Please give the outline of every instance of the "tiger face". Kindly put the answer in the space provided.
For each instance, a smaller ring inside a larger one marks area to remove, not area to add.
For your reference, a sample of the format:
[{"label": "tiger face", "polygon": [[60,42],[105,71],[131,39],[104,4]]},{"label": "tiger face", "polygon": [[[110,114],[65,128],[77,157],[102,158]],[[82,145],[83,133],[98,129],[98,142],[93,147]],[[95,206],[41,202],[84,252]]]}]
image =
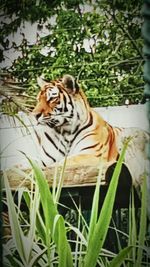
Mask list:
[{"label": "tiger face", "polygon": [[76,104],[75,98],[76,99],[79,92],[79,87],[75,80],[72,76],[68,75],[64,75],[63,79],[55,81],[49,82],[44,81],[40,78],[38,78],[38,84],[41,88],[41,89],[37,97],[37,104],[33,111],[33,113],[36,119],[38,124],[46,124],[51,127],[54,128],[62,126],[67,126],[68,124],[72,124],[72,120],[77,120],[78,116],[78,112],[74,112],[77,110],[74,108]]}]

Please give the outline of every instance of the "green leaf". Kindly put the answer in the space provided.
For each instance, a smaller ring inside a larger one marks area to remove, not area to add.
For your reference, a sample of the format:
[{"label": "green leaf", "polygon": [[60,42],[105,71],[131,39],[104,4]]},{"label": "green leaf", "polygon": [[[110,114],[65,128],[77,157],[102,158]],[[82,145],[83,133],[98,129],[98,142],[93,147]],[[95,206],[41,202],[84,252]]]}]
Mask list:
[{"label": "green leaf", "polygon": [[35,255],[30,262],[29,266],[27,267],[30,267],[37,266],[35,265],[38,261],[43,255],[46,251],[47,249],[46,248],[37,253]]},{"label": "green leaf", "polygon": [[37,213],[39,209],[39,191],[36,185],[34,193],[33,191],[31,195],[32,196],[30,204],[30,227],[27,235],[28,243],[29,243],[27,247],[28,257],[28,261],[29,263],[32,257],[32,253],[31,255],[33,249],[33,245],[35,236],[36,228],[36,223]]},{"label": "green leaf", "polygon": [[112,214],[116,191],[118,183],[118,181],[121,170],[122,165],[127,147],[130,140],[128,140],[124,145],[123,149],[121,153],[117,163],[110,183],[107,194],[104,201],[100,214],[99,218],[94,230],[93,229],[93,234],[88,243],[87,253],[86,253],[84,261],[84,267],[92,267],[96,266],[97,260],[102,247],[105,240],[108,229]]},{"label": "green leaf", "polygon": [[58,215],[55,216],[54,221],[53,235],[55,236],[55,241],[57,238],[57,243],[59,258],[59,265],[60,267],[64,267],[68,266],[69,267],[69,263],[67,259],[68,257],[68,242],[66,242],[66,231],[64,231],[65,227],[64,220],[62,216],[58,214]]},{"label": "green leaf", "polygon": [[99,167],[99,172],[98,176],[95,190],[92,204],[91,216],[90,220],[89,231],[88,237],[89,241],[88,241],[90,244],[90,240],[93,234],[93,232],[95,228],[97,222],[98,214],[99,201],[100,193],[100,183],[101,175],[103,170],[103,166],[101,163]]},{"label": "green leaf", "polygon": [[[45,245],[46,243],[46,232],[44,223],[39,211],[38,209],[36,212],[36,229],[39,236],[42,240],[44,243]],[[28,191],[24,191],[23,194],[23,196],[25,200],[27,206],[30,212],[31,198],[31,193],[30,195]]]},{"label": "green leaf", "polygon": [[19,267],[23,267],[22,262],[18,260],[14,257],[12,257],[12,253],[10,253],[10,254],[6,256],[7,257],[3,259],[3,266],[8,267],[13,267],[11,266]]},{"label": "green leaf", "polygon": [[39,238],[41,238],[41,239],[46,246],[46,230],[45,225],[43,221],[43,219],[40,214],[38,210],[36,222],[36,227]]},{"label": "green leaf", "polygon": [[[73,266],[71,251],[70,246],[67,240],[66,235],[66,231],[65,227],[64,220],[59,214],[57,210],[56,206],[53,200],[48,184],[44,175],[42,171],[37,165],[37,164],[29,159],[28,159],[33,169],[36,181],[39,188],[39,191],[45,219],[46,235],[46,241],[48,256],[49,266],[50,264],[50,244],[51,236],[55,243],[58,251],[59,257],[59,266],[62,267],[69,267]],[[66,249],[62,249],[62,247],[64,248]],[[58,220],[55,219],[57,218]]]},{"label": "green leaf", "polygon": [[136,249],[137,235],[136,218],[135,210],[134,193],[134,189],[132,186],[131,194],[131,198],[129,208],[129,236],[128,245],[131,246],[129,245],[133,246],[133,249],[132,249],[130,257],[131,257],[134,262],[136,258]]},{"label": "green leaf", "polygon": [[144,246],[146,233],[147,219],[147,183],[146,179],[147,177],[145,174],[143,178],[142,189],[142,194],[141,207],[140,222],[139,226],[140,226],[139,234],[138,247],[137,254],[137,258],[135,266],[138,267],[142,266],[142,262],[141,264],[142,258],[142,254]]},{"label": "green leaf", "polygon": [[117,256],[111,261],[109,267],[120,267],[122,263],[123,263],[127,256],[130,251],[131,251],[132,247],[133,246],[129,246],[121,250]]},{"label": "green leaf", "polygon": [[8,210],[9,217],[12,234],[15,245],[21,259],[24,265],[28,264],[27,263],[26,247],[24,241],[24,235],[20,226],[17,214],[15,208],[15,206],[12,195],[9,185],[6,173],[4,173],[4,181],[6,193],[7,198]]}]

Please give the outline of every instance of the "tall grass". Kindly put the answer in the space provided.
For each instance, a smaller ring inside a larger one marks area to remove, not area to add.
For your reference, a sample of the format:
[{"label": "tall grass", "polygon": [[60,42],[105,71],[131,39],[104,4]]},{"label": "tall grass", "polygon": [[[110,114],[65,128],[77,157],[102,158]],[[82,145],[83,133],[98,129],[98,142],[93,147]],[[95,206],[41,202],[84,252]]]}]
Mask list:
[{"label": "tall grass", "polygon": [[[137,222],[136,218],[136,214],[134,202],[134,191],[132,190],[131,194],[131,198],[129,210],[130,210],[130,214],[129,223],[130,221],[129,228],[129,235],[128,244],[132,246],[133,246],[132,253],[131,251],[130,256],[132,259],[133,263],[128,263],[127,267],[129,267],[136,266],[134,267],[149,266],[150,264],[150,256],[148,260],[146,255],[147,249],[145,239],[147,232],[147,196],[146,179],[146,175],[147,174],[143,175],[143,181],[141,191],[142,194],[141,199],[141,206],[140,219],[138,223]],[[150,249],[149,251],[149,257],[150,255]],[[144,260],[142,259],[145,258]]]},{"label": "tall grass", "polygon": [[[4,266],[20,266],[33,267],[31,266],[69,267],[73,266],[78,267],[92,267],[96,266],[107,267],[127,266],[138,267],[142,266],[143,256],[143,251],[146,251],[145,241],[146,229],[146,206],[145,202],[146,194],[146,182],[143,183],[142,196],[142,204],[140,222],[140,229],[138,237],[137,232],[134,214],[134,203],[129,204],[131,208],[130,221],[131,220],[128,246],[120,250],[118,254],[112,252],[104,249],[104,243],[106,239],[112,215],[118,181],[128,142],[126,142],[117,163],[100,213],[98,208],[100,195],[100,183],[102,167],[100,170],[95,189],[91,212],[91,216],[89,226],[86,222],[83,216],[81,208],[76,206],[76,211],[78,214],[78,221],[76,227],[67,222],[58,211],[57,204],[60,196],[63,183],[64,166],[58,182],[54,181],[54,187],[51,192],[47,182],[42,171],[35,162],[29,160],[33,170],[33,176],[31,190],[25,189],[24,190],[18,189],[19,195],[19,200],[18,205],[15,204],[8,181],[6,174],[4,174],[4,179],[10,224],[11,228],[12,236],[3,246],[3,258]],[[76,238],[71,241],[68,236],[69,231],[73,231]],[[26,208],[26,212],[21,211],[20,202],[25,202]],[[56,171],[56,179],[58,179]],[[147,263],[143,266],[148,266]]]}]

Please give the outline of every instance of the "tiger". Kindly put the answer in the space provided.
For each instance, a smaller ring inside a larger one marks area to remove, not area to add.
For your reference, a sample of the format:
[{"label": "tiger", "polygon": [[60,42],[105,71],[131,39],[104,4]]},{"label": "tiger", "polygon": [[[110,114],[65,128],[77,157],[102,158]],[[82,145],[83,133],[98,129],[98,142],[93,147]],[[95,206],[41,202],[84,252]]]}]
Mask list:
[{"label": "tiger", "polygon": [[57,80],[47,81],[40,77],[37,78],[37,82],[40,88],[40,91],[37,96],[37,103],[32,112],[37,124],[35,132],[40,148],[41,157],[43,165],[48,167],[60,162],[67,157],[68,165],[74,165],[85,166],[89,164],[97,165],[101,161],[109,165],[117,161],[123,147],[125,138],[132,137],[131,143],[128,147],[125,156],[124,163],[128,168],[131,174],[132,180],[134,185],[140,184],[144,172],[149,170],[149,162],[146,155],[146,148],[149,141],[149,133],[139,128],[134,128],[115,127],[111,125],[102,118],[103,117],[90,106],[87,98],[83,90],[75,78],[72,75],[66,74]]}]

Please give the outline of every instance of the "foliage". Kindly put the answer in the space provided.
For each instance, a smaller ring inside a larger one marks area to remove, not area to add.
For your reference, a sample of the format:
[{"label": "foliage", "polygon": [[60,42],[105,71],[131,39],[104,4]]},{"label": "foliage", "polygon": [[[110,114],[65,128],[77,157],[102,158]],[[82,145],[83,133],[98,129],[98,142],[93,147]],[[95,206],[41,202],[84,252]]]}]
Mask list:
[{"label": "foliage", "polygon": [[[100,215],[98,211],[100,181],[102,168],[101,165],[93,200],[90,223],[88,227],[82,215],[82,211],[77,208],[79,216],[78,223],[78,228],[67,222],[58,212],[56,198],[57,192],[53,193],[49,190],[46,180],[42,172],[35,162],[29,160],[33,169],[35,181],[31,175],[31,190],[18,188],[18,205],[15,204],[9,186],[6,175],[4,179],[7,199],[6,200],[8,207],[12,236],[3,246],[4,250],[3,258],[5,266],[53,266],[51,267],[62,266],[68,267],[75,266],[83,267],[98,266],[115,267],[123,265],[129,267],[142,266],[139,264],[146,264],[143,266],[148,266],[148,263],[144,262],[141,252],[146,250],[145,241],[146,227],[143,228],[142,222],[146,222],[145,203],[146,192],[145,188],[146,182],[144,183],[142,193],[142,208],[140,225],[139,242],[137,237],[136,243],[132,243],[129,235],[129,246],[120,249],[120,253],[116,254],[103,248],[104,243],[112,214],[114,200],[120,171],[124,156],[128,143],[127,141],[117,163]],[[24,199],[29,216],[25,216],[22,211],[20,204]],[[68,239],[68,234],[71,230],[75,233],[76,239],[72,240]],[[132,252],[135,252],[135,258],[132,258]],[[133,235],[137,229],[132,229]],[[134,260],[137,260],[136,265]]]},{"label": "foliage", "polygon": [[[1,59],[3,59],[6,51],[12,49],[20,52],[19,56],[10,67],[4,69],[17,78],[23,83],[26,94],[35,96],[38,90],[36,79],[37,76],[43,74],[46,79],[54,79],[59,77],[66,73],[72,74],[77,78],[88,97],[91,105],[96,106],[122,105],[127,98],[133,103],[137,103],[141,101],[143,90],[143,59],[142,50],[143,42],[141,36],[141,29],[142,19],[140,13],[142,5],[142,1],[114,1],[88,1],[84,0],[80,1],[76,0],[50,1],[42,0],[22,1],[11,0],[1,2],[2,10],[2,18],[5,13],[5,19],[1,21],[1,40],[2,44]],[[35,22],[37,26],[37,35],[34,43],[29,43],[23,31],[27,21],[31,21],[31,25],[26,30],[31,31]],[[21,33],[22,39],[19,44],[16,39],[12,40],[9,39],[9,34],[17,31],[18,28]],[[44,36],[41,31],[46,32]]]}]

